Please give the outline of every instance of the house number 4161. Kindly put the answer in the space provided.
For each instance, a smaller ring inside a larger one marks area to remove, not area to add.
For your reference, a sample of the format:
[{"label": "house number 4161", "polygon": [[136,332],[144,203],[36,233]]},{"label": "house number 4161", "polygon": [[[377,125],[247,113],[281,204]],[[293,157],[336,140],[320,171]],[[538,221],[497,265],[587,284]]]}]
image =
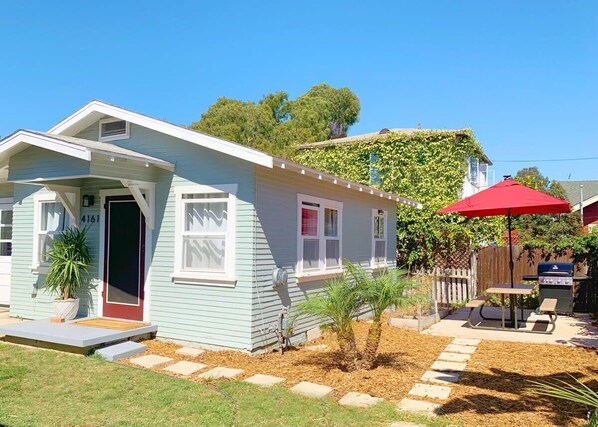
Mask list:
[{"label": "house number 4161", "polygon": [[99,215],[83,215],[81,219],[81,222],[84,223],[94,223],[99,222]]}]

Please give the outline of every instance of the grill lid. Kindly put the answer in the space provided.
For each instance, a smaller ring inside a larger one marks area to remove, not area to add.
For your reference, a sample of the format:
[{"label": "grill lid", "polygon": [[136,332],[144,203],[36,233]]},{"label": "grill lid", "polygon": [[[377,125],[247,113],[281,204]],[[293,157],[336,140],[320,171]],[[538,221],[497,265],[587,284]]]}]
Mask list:
[{"label": "grill lid", "polygon": [[538,265],[538,276],[542,275],[547,276],[573,276],[574,268],[574,263],[558,262],[539,262]]}]

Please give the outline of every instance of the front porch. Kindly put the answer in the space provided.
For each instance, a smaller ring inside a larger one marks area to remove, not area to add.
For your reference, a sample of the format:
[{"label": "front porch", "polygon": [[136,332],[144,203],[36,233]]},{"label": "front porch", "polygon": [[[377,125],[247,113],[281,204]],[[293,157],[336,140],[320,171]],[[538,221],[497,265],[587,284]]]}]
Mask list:
[{"label": "front porch", "polygon": [[7,342],[35,347],[51,349],[86,355],[97,349],[121,342],[128,341],[137,341],[153,337],[157,332],[158,326],[154,324],[115,319],[101,318],[81,318],[63,323],[53,323],[48,319],[35,320],[0,326],[0,336],[5,335],[2,339]]}]

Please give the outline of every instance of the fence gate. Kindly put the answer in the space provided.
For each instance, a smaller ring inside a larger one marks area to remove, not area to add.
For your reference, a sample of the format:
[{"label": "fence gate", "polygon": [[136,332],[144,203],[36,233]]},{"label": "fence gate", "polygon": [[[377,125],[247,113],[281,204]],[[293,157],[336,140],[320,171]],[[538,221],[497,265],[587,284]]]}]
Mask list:
[{"label": "fence gate", "polygon": [[476,295],[476,288],[475,277],[471,269],[435,268],[433,269],[433,298],[438,304],[447,305],[463,303],[473,299]]}]

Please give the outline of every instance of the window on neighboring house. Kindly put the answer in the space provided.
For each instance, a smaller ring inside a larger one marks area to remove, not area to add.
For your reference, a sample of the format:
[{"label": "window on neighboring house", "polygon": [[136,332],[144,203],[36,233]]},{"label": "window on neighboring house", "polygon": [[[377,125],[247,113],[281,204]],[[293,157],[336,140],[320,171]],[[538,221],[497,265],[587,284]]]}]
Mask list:
[{"label": "window on neighboring house", "polygon": [[379,266],[386,265],[387,261],[387,212],[383,210],[373,209],[372,212],[372,266]]},{"label": "window on neighboring house", "polygon": [[12,208],[0,208],[0,256],[11,256],[12,252],[12,234],[13,212]]},{"label": "window on neighboring house", "polygon": [[479,177],[479,159],[474,157],[470,157],[469,160],[469,176],[470,182],[476,186],[478,185]]},{"label": "window on neighboring house", "polygon": [[114,119],[105,119],[99,121],[99,141],[109,141],[129,138],[129,122],[124,120]]},{"label": "window on neighboring house", "polygon": [[381,156],[377,153],[370,153],[369,158],[369,166],[370,184],[378,186],[382,184],[381,172],[377,164]]},{"label": "window on neighboring house", "polygon": [[35,230],[33,262],[34,267],[46,265],[50,262],[49,256],[53,243],[58,235],[59,235],[65,230],[70,227],[71,221],[69,214],[61,203],[57,199],[54,193],[40,195],[35,197],[35,213],[34,224]]},{"label": "window on neighboring house", "polygon": [[176,187],[177,197],[176,205],[177,215],[175,226],[176,230],[175,267],[175,281],[179,275],[182,279],[221,278],[225,280],[232,280],[234,273],[234,257],[235,245],[234,238],[235,218],[235,199],[236,186],[220,186],[223,188],[201,186],[197,187]]},{"label": "window on neighboring house", "polygon": [[303,195],[299,195],[299,216],[300,220],[298,238],[299,243],[298,252],[298,272],[307,274],[341,269],[342,247],[341,227],[342,213],[342,203]]}]

